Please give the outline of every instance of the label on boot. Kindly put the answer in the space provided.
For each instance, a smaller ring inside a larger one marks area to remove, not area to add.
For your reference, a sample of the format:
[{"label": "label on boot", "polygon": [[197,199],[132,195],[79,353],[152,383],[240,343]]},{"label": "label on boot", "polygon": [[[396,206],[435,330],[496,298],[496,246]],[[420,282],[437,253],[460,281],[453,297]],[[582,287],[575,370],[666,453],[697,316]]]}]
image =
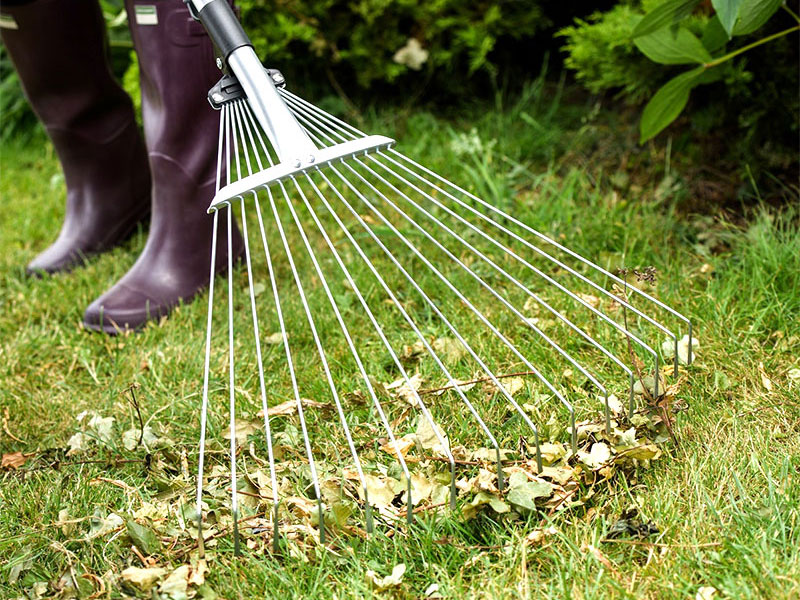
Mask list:
[{"label": "label on boot", "polygon": [[18,30],[19,28],[17,23],[15,19],[12,15],[8,15],[0,14],[0,28],[7,29]]},{"label": "label on boot", "polygon": [[136,25],[158,25],[158,17],[156,7],[155,5],[138,5],[134,6]]}]

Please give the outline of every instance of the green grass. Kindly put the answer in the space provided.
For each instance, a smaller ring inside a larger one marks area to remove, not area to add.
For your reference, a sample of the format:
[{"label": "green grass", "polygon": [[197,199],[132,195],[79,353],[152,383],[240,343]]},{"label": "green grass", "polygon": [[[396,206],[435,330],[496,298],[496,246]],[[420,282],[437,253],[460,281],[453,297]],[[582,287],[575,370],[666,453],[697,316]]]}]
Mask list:
[{"label": "green grass", "polygon": [[[789,370],[800,367],[800,236],[797,211],[754,213],[743,227],[715,219],[676,214],[673,199],[682,193],[681,181],[626,187],[573,165],[575,126],[534,85],[520,103],[448,122],[426,113],[368,115],[366,128],[407,140],[400,149],[608,268],[656,266],[659,279],[652,293],[690,318],[702,345],[676,400],[687,408],[678,415],[675,430],[679,446],[667,442],[668,455],[631,475],[597,486],[589,504],[545,518],[540,512],[527,519],[502,519],[487,514],[468,522],[453,514],[420,518],[410,531],[389,537],[384,528],[366,541],[351,535],[334,539],[332,552],[316,549],[304,560],[291,556],[273,558],[260,547],[236,559],[229,534],[218,539],[207,582],[222,597],[360,598],[372,594],[364,574],[370,569],[387,576],[398,562],[408,565],[398,597],[420,597],[435,582],[444,597],[693,598],[701,586],[712,586],[730,598],[792,598],[800,594],[800,381],[790,379]],[[104,576],[139,563],[123,533],[86,540],[91,515],[131,515],[146,501],[174,506],[192,501],[205,338],[206,295],[138,335],[111,338],[85,333],[79,325],[84,307],[128,269],[143,246],[146,232],[68,275],[29,279],[22,267],[55,236],[59,226],[64,188],[51,148],[41,143],[3,147],[0,192],[7,208],[0,215],[0,411],[8,411],[0,439],[1,453],[32,452],[31,473],[3,471],[0,483],[0,596],[24,597],[38,581],[69,587],[70,573]],[[278,261],[277,275],[303,396],[328,403],[331,397],[285,261]],[[218,279],[210,410],[212,463],[224,464],[227,395],[225,279]],[[238,410],[253,416],[261,404],[251,340],[246,270],[235,272]],[[482,333],[479,325],[414,259],[403,259],[497,372],[521,371],[521,362]],[[332,290],[364,352],[366,369],[381,382],[398,378],[340,276],[331,279]],[[137,423],[125,390],[135,382],[143,413],[175,444],[145,468],[143,450],[125,451],[117,435]],[[106,447],[67,459],[60,450],[80,427],[75,416],[88,409],[116,419],[115,435]],[[350,464],[336,414],[307,411],[317,459],[326,469]],[[317,320],[336,385],[345,393],[363,387],[334,318]],[[352,273],[397,348],[415,341],[364,268]],[[473,447],[487,443],[448,394],[433,402],[432,411],[454,441]],[[623,356],[626,345],[592,319],[508,261],[503,265],[519,276]],[[602,542],[610,525],[632,504],[661,531],[645,540]],[[372,254],[431,339],[447,331],[384,258]],[[281,346],[265,346],[266,378],[272,404],[293,398]],[[515,448],[524,427],[496,402],[481,397],[476,400],[505,447]],[[357,441],[365,444],[368,467],[379,461],[367,446],[384,434],[370,409],[345,400]],[[612,382],[611,391],[624,396],[626,383],[558,325],[544,320],[559,341]],[[531,336],[519,333],[512,338],[548,377],[560,379],[566,364]],[[531,378],[523,393],[539,423],[565,423],[565,414]],[[289,234],[315,315],[331,314],[295,231]],[[596,393],[579,378],[570,390],[579,418],[597,418]],[[256,280],[265,283],[262,333],[278,331],[264,265],[256,265]],[[157,564],[178,566],[184,538],[179,545],[156,552]],[[531,529],[551,525],[557,530],[539,546],[522,543]],[[631,326],[659,349],[663,337],[638,319]],[[336,268],[318,235],[313,243],[326,273]],[[405,227],[408,237],[440,261],[443,256],[420,235]],[[491,282],[520,306],[525,297],[495,277]],[[455,377],[468,378],[477,368],[462,360],[453,366]],[[351,265],[357,259],[340,233],[333,240]],[[442,378],[428,361],[415,366],[436,385]],[[298,419],[275,419],[277,432],[289,436]],[[445,269],[461,289],[471,289],[463,271]],[[505,324],[503,312],[477,294],[488,314]],[[100,460],[102,462],[55,467],[53,460]],[[59,511],[80,522],[65,533]],[[254,453],[265,457],[264,441],[255,440]],[[387,402],[391,419],[404,408]],[[302,209],[303,227],[315,227]]]}]

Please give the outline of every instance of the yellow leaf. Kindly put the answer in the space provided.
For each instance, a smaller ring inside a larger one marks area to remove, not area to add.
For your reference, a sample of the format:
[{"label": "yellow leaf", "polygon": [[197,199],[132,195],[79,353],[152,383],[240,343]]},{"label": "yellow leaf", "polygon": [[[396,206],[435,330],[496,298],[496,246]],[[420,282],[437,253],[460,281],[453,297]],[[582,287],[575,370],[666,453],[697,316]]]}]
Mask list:
[{"label": "yellow leaf", "polygon": [[771,392],[773,386],[772,382],[768,376],[767,376],[763,362],[759,362],[758,366],[758,370],[761,380],[763,386],[767,392]]},{"label": "yellow leaf", "polygon": [[162,579],[167,572],[166,569],[158,567],[148,568],[128,567],[121,572],[120,576],[122,580],[134,586],[142,591],[149,591],[156,583]]},{"label": "yellow leaf", "polygon": [[403,576],[406,570],[405,564],[401,563],[394,567],[391,574],[381,578],[374,570],[368,570],[365,575],[367,582],[377,591],[384,591],[388,589],[400,586],[402,582]]}]

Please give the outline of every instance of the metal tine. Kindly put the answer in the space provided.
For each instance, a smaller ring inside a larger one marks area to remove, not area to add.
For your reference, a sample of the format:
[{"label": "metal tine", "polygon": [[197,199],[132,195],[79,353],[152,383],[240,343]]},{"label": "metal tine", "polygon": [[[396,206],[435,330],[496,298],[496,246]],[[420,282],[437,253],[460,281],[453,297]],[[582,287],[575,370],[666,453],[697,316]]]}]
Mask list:
[{"label": "metal tine", "polygon": [[[400,304],[398,299],[390,289],[386,287],[394,306],[398,307],[429,354],[434,360],[454,390],[476,420],[495,450],[498,472],[498,487],[502,490],[504,486],[500,446],[496,439],[473,405],[468,399],[448,368],[443,363],[424,335]],[[312,179],[307,174],[307,179],[319,197],[328,205],[323,193]],[[381,328],[374,319],[368,305],[364,302],[363,304],[374,324],[388,346],[388,341],[383,337]],[[327,235],[316,217],[310,204],[304,197],[306,205],[326,238],[329,239]],[[413,389],[409,380],[409,385],[420,405],[425,407],[417,391]],[[400,362],[393,350],[390,349],[399,367]],[[431,420],[432,431],[437,432]],[[362,254],[362,258],[367,261],[367,257]],[[335,248],[330,247],[335,253]],[[385,284],[385,279],[380,282]],[[344,228],[343,223],[339,226]],[[344,270],[344,265],[340,263]]]},{"label": "metal tine", "polygon": [[[514,407],[534,433],[537,455],[537,465],[540,471],[542,469],[541,452],[537,428],[515,400],[511,396],[503,385],[499,382],[494,374],[466,341],[452,324],[391,252],[372,231],[358,213],[327,177],[323,171],[319,170],[321,175],[371,238],[384,252],[422,297],[431,308],[487,374],[498,389]],[[360,191],[353,186],[339,171],[332,163],[329,168],[363,201],[368,202]],[[571,418],[573,433],[573,450],[575,446],[574,409],[571,413]],[[560,396],[558,391],[553,388],[554,393]],[[394,234],[400,235],[395,229]],[[343,160],[342,164],[347,165]]]},{"label": "metal tine", "polygon": [[[255,203],[262,243],[264,247],[266,260],[274,298],[276,305],[276,314],[278,318],[295,400],[304,440],[304,444],[309,463],[313,487],[318,500],[318,507],[320,531],[320,543],[325,543],[324,516],[321,501],[321,494],[318,477],[303,409],[288,337],[286,330],[277,283],[262,216],[259,199],[256,195]],[[268,191],[271,201],[271,193]]]},{"label": "metal tine", "polygon": [[[204,557],[205,553],[202,520],[202,499],[207,422],[210,367],[211,341],[213,307],[217,237],[219,212],[215,211],[213,216],[212,237],[215,242],[211,244],[211,253],[206,334],[201,411],[198,468],[196,497],[197,511],[198,545],[200,557]],[[227,122],[225,117],[229,107],[225,106],[220,112],[220,118],[216,181],[216,192],[221,188],[221,176],[223,143]]]},{"label": "metal tine", "polygon": [[[424,196],[428,198],[438,206],[509,255],[517,260],[563,292],[621,332],[629,339],[641,347],[653,357],[654,365],[654,372],[658,372],[659,357],[656,351],[625,327],[598,310],[576,294],[540,270],[511,250],[444,205],[431,195],[426,193],[371,155],[367,155],[367,158],[373,161]],[[616,362],[621,365],[628,375],[629,383],[629,416],[633,414],[635,405],[633,386],[635,378],[631,369],[625,366],[617,358]],[[309,127],[317,131],[321,131],[307,120],[312,119],[319,123],[313,116],[303,118],[308,114],[303,107],[299,107],[288,98],[289,105],[296,110],[298,118]],[[435,189],[451,197],[452,195],[424,179],[417,174],[387,156],[382,152],[378,152],[378,154],[422,180]],[[545,306],[549,310],[558,316],[560,314],[545,303],[528,289],[523,287],[525,292]],[[610,413],[607,395],[604,395],[605,401],[606,430],[610,430]],[[654,378],[654,394],[658,396],[658,378]],[[328,130],[342,140],[347,139],[335,131]],[[606,355],[611,354],[605,348],[599,345]],[[677,337],[673,336],[675,347],[677,353]],[[511,277],[506,272],[498,268],[506,277]],[[631,306],[624,301],[620,303],[627,306]],[[330,136],[320,132],[331,140]],[[521,286],[518,282],[514,281],[516,285]],[[431,214],[430,218],[437,220]],[[677,358],[674,366],[677,368]],[[551,257],[545,253],[546,257]]]},{"label": "metal tine", "polygon": [[[464,243],[527,294],[609,358],[622,369],[628,375],[629,383],[629,414],[634,412],[634,395],[633,390],[635,377],[633,371],[616,356],[575,324],[563,314],[554,308],[492,261],[476,250],[459,236],[454,236]],[[502,248],[506,253],[511,254],[543,277],[550,279],[529,263],[467,221],[462,219],[450,209],[394,171],[381,163],[371,155],[366,157],[374,161],[403,182],[411,187],[460,220],[492,243]],[[312,120],[344,142],[352,138],[347,138],[334,130],[330,124],[326,125],[322,123],[307,111],[303,106],[293,102],[292,97],[286,97],[287,101],[297,114],[298,118],[309,127],[335,144],[333,139],[318,127],[308,121]],[[605,400],[607,430],[611,429],[607,394]],[[590,310],[594,309],[571,291],[564,289],[571,297],[587,306]],[[627,335],[634,335],[626,329],[620,326],[621,330]],[[429,212],[423,211],[438,222]],[[638,344],[639,339],[634,336]]]},{"label": "metal tine", "polygon": [[[395,363],[422,409],[423,414],[441,445],[446,448],[445,441],[437,432],[424,404],[414,388],[405,370],[385,336],[380,326],[368,306],[330,240],[318,220],[312,209],[311,214],[321,231],[339,264],[342,268],[384,343],[392,356]],[[396,453],[407,480],[408,503],[407,512],[407,522],[411,524],[413,517],[411,501],[411,478],[406,462],[399,451],[394,433],[376,396],[372,385],[354,348],[350,346],[360,366],[362,375],[389,437],[394,444]],[[448,448],[447,452],[451,469],[451,505],[455,507],[455,462]],[[248,110],[247,115],[262,146],[264,146],[264,142],[252,115]],[[306,206],[310,206],[307,197],[302,196]]]},{"label": "metal tine", "polygon": [[[481,320],[501,342],[515,354],[526,366],[556,397],[569,410],[572,435],[572,451],[577,452],[577,444],[575,424],[575,411],[573,406],[554,386],[488,319],[485,315],[472,304],[456,286],[449,281],[433,263],[412,243],[362,194],[357,191],[355,187],[334,168],[333,169],[372,211],[432,272]],[[474,352],[454,326],[450,325],[454,334],[487,373],[496,381],[494,374]],[[384,194],[346,162],[342,162],[344,166],[387,203],[392,203]],[[427,300],[436,313],[446,320],[437,306],[426,296]],[[503,385],[498,387],[510,397]]]},{"label": "metal tine", "polygon": [[[238,522],[238,495],[236,469],[236,448],[235,387],[234,329],[233,321],[233,281],[232,236],[233,211],[230,205],[226,207],[227,213],[227,249],[228,273],[227,277],[228,287],[228,310],[229,376],[229,411],[230,461],[231,488],[234,541],[234,552],[236,556],[240,555],[240,540]],[[230,154],[231,142],[231,136],[235,137],[229,109],[226,113],[226,180],[229,185],[231,181],[231,158]]]},{"label": "metal tine", "polygon": [[[498,293],[493,287],[488,284],[469,267],[420,226],[415,220],[411,218],[386,197],[385,198],[393,208],[435,245],[448,255],[448,257],[464,269],[507,308],[513,312],[524,324],[532,329],[598,388],[605,401],[606,432],[611,433],[611,423],[610,410],[608,402],[608,392],[605,386],[570,354],[563,349],[556,342],[530,321],[515,307]],[[531,296],[537,296],[510,274],[460,236],[412,199],[382,177],[373,169],[363,163],[359,158],[354,159],[364,166],[367,170],[420,211],[477,255]],[[430,196],[412,184],[395,174],[396,177],[423,195]],[[310,125],[316,131],[318,129]],[[633,393],[633,387],[629,392]]]},{"label": "metal tine", "polygon": [[[494,261],[418,203],[386,182],[391,187],[418,210],[424,214],[436,225],[446,231],[523,292],[583,338],[587,342],[601,352],[627,374],[629,379],[629,400],[632,414],[634,377],[633,371],[616,355],[601,344],[562,313],[556,309]],[[459,259],[446,250],[448,254],[475,278],[540,336],[544,339],[592,382],[604,394],[606,413],[606,428],[610,434],[610,424],[608,396],[605,386],[596,381],[594,376],[578,363],[576,359],[565,351],[534,324],[529,321],[521,312],[481,279]],[[431,201],[495,244],[501,247],[509,254],[515,254],[510,249],[506,248],[472,224],[459,218],[452,210],[438,202],[435,197],[421,189],[373,156],[367,155],[367,159],[377,164],[404,184]],[[384,181],[372,168],[363,165],[371,172]],[[520,259],[528,268],[533,268],[524,259]],[[433,238],[434,243],[441,247],[437,240]],[[625,329],[626,335],[631,333]]]},{"label": "metal tine", "polygon": [[[325,543],[324,514],[322,508],[322,499],[316,466],[311,448],[310,441],[300,394],[290,346],[287,334],[275,274],[264,225],[258,196],[254,193],[254,202],[259,225],[259,229],[263,245],[276,308],[276,314],[278,318],[295,400],[312,478],[312,485],[317,496],[320,536],[320,543]],[[272,203],[271,192],[267,189],[270,199]],[[272,160],[267,151],[267,158]],[[257,164],[262,167],[259,159]],[[277,517],[277,510],[274,515]]]},{"label": "metal tine", "polygon": [[[338,264],[372,324],[391,356],[394,362],[419,405],[425,406],[412,384],[396,353],[383,332],[382,328],[375,317],[357,285],[316,214],[307,197],[303,195],[303,200],[308,211],[326,242],[328,247]],[[413,505],[411,497],[411,484],[410,475],[393,430],[378,400],[368,376],[348,334],[348,341],[351,345],[351,350],[356,358],[361,372],[376,409],[395,449],[396,457],[400,463],[407,481],[407,522],[411,524],[413,517]],[[324,195],[306,172],[306,178],[317,194],[323,201],[327,203]],[[443,448],[447,447],[436,431],[432,420],[428,419],[431,429],[440,441]],[[455,481],[454,460],[452,465],[451,478]],[[451,503],[455,502],[455,496],[451,493]],[[394,295],[386,288],[391,295],[392,301],[396,301]],[[419,338],[426,342],[420,331]]]},{"label": "metal tine", "polygon": [[[574,408],[552,384],[496,329],[435,267],[378,211],[374,207],[335,167],[331,166],[343,182],[367,204],[373,212],[387,224],[393,232],[433,270],[437,275],[492,331],[508,347],[520,358],[523,362],[556,396],[568,410],[570,414],[572,452],[577,451],[577,444]],[[374,235],[358,214],[341,195],[335,187],[325,178],[330,185],[368,232],[417,290],[463,345],[496,385],[498,390],[511,402],[534,431],[537,449],[537,462],[540,472],[542,465],[537,430],[527,415],[499,382],[493,373],[473,350],[457,330],[423,291],[392,254]],[[344,161],[340,161],[386,201],[391,203],[388,198],[357,173]],[[312,131],[308,133],[317,141]]]},{"label": "metal tine", "polygon": [[[458,384],[453,378],[450,372],[441,361],[422,333],[416,326],[412,319],[408,317],[407,313],[403,310],[404,315],[417,334],[419,338],[428,352],[434,359],[437,365],[447,378],[449,383],[474,416],[489,439],[496,452],[498,479],[498,486],[501,490],[504,484],[502,470],[502,465],[501,454],[499,444],[477,411],[472,404],[466,397]],[[499,385],[493,374],[484,364],[479,361],[482,367],[489,372],[498,387],[509,399],[511,398],[503,386]],[[311,179],[309,178],[310,183],[315,187],[318,195],[327,206],[327,201]],[[391,295],[394,300],[396,305],[402,310],[402,306],[392,293],[388,286],[384,286]],[[538,437],[535,427],[533,427],[535,433],[537,448],[537,457],[540,457]],[[461,338],[456,330],[450,326],[451,330],[457,335],[462,342],[467,343]],[[311,132],[310,134],[316,143],[321,141]],[[362,258],[372,266],[368,259],[362,253]],[[331,211],[335,218],[337,218],[335,212]],[[331,186],[338,195],[338,190]],[[455,501],[451,497],[451,505]],[[539,460],[539,467],[541,471],[541,463]],[[339,225],[345,229],[343,223]],[[574,424],[574,416],[572,420]],[[432,427],[435,433],[435,428]],[[453,494],[455,493],[452,487]]]},{"label": "metal tine", "polygon": [[[315,343],[332,396],[336,405],[348,444],[366,497],[367,491],[366,480],[343,411],[337,390],[332,377],[326,357],[304,289],[277,209],[273,196],[270,193],[269,198],[272,211],[295,282]],[[291,205],[291,201],[283,183],[278,182],[287,204]],[[371,516],[368,499],[365,506],[368,522],[368,527],[370,527]],[[320,523],[322,523],[322,513],[320,515]],[[320,513],[321,513],[321,499],[320,501]]]},{"label": "metal tine", "polygon": [[[361,464],[348,426],[337,390],[333,380],[321,341],[302,285],[272,195],[269,194],[270,203],[283,244],[298,290],[304,309],[326,376],[354,462],[364,493],[367,531],[371,532],[373,528],[371,510],[366,482]],[[280,181],[280,186],[285,200],[299,228],[302,238],[318,272],[324,287],[332,302],[333,301],[324,276],[319,268],[312,250],[293,208],[291,201],[284,185]],[[320,524],[323,518],[320,503]],[[271,157],[267,154],[268,160],[272,162]],[[321,535],[324,528],[321,524]],[[254,139],[250,141],[255,145]]]},{"label": "metal tine", "polygon": [[[495,207],[393,149],[390,152],[438,180],[502,217],[509,220],[547,243],[564,252],[619,284],[631,289],[633,293],[642,297],[684,322],[688,326],[689,354],[687,363],[691,364],[691,352],[692,326],[689,319],[657,299],[633,286],[629,286],[624,280],[555,241],[501,210]],[[554,257],[507,229],[503,225],[481,213],[446,191],[408,168],[402,167],[413,175],[432,187],[439,190],[462,206],[500,230],[518,240],[539,254],[582,280],[604,295],[621,304],[649,322],[673,339],[675,352],[673,368],[676,375],[678,366],[677,337],[674,333],[653,319],[590,280]],[[324,118],[340,131],[349,135],[349,139],[365,136],[363,132],[286,90],[281,90],[283,97],[295,106],[301,105]],[[655,391],[657,396],[658,378],[655,378]],[[386,156],[382,151],[380,155]]]},{"label": "metal tine", "polygon": [[[498,482],[502,487],[502,466],[499,445],[473,406],[465,396],[450,372],[444,365],[421,331],[402,305],[400,301],[337,214],[314,181],[306,174],[317,195],[360,256],[411,328],[447,378],[450,384],[464,402],[490,440],[496,452],[498,467]],[[413,386],[406,371],[371,310],[359,290],[358,297],[370,319],[412,394],[416,403],[447,456],[451,472],[450,501],[451,508],[455,508],[456,499],[455,476],[455,461],[448,444],[440,435],[427,407],[418,392]],[[335,193],[344,201],[338,190],[334,187],[321,170],[317,168],[318,172]],[[330,239],[308,203],[312,216],[328,241]],[[347,270],[330,241],[329,246],[335,254],[342,268]]]},{"label": "metal tine", "polygon": [[[244,198],[240,197],[242,229],[242,235],[245,245],[245,255],[248,278],[248,285],[253,325],[258,373],[266,440],[267,444],[271,486],[273,495],[273,551],[278,552],[279,533],[277,516],[279,503],[277,478],[276,474],[269,413],[269,407],[267,399],[258,317],[255,296],[250,248],[246,214],[246,203]],[[242,127],[241,110],[242,101],[238,100],[233,103],[233,107],[239,132],[244,131]],[[253,173],[249,152],[245,143],[243,152],[248,176]],[[237,153],[237,176],[241,177],[239,161]],[[260,159],[256,153],[260,170],[261,168]],[[253,192],[254,198],[257,193]]]},{"label": "metal tine", "polygon": [[[606,430],[610,435],[610,414],[607,389],[599,380],[573,357],[539,328],[525,317],[522,313],[442,244],[386,196],[384,196],[387,203],[430,241],[467,272],[490,293],[525,324],[542,338],[590,381],[598,390],[605,399],[605,408]],[[446,231],[464,244],[480,257],[516,282],[516,280],[442,222],[437,219],[430,213],[360,160],[356,157],[355,161],[365,167],[369,173],[377,178],[439,225]]]}]

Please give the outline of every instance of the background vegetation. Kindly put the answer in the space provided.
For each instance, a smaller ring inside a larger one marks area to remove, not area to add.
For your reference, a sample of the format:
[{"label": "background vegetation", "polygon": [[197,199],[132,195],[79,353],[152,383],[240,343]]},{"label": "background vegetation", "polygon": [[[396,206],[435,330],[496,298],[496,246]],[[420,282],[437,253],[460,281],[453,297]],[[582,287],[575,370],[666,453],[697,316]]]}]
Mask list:
[{"label": "background vegetation", "polygon": [[[476,102],[490,100],[499,91],[514,94],[545,68],[551,82],[564,81],[569,99],[597,103],[597,110],[585,113],[601,126],[635,124],[657,90],[699,61],[716,63],[687,82],[688,107],[681,113],[683,98],[668,96],[665,103],[670,109],[654,123],[654,110],[643,121],[642,140],[653,137],[676,116],[679,120],[656,137],[650,149],[659,154],[668,146],[676,170],[694,180],[699,169],[709,184],[696,191],[701,203],[726,205],[732,195],[742,202],[757,182],[761,196],[785,202],[786,185],[796,185],[799,174],[796,160],[800,105],[798,98],[798,2],[794,0],[627,0],[596,3],[553,3],[534,0],[483,3],[448,0],[364,0],[357,2],[342,0],[239,0],[240,11],[259,55],[268,63],[283,70],[295,88],[308,93],[329,93],[332,87],[348,109],[371,104],[424,107],[451,114]],[[0,49],[0,139],[29,134],[34,124],[6,55]],[[136,98],[138,73],[120,0],[101,1],[109,25],[113,64],[129,92]],[[654,54],[654,45],[677,45],[678,56]],[[628,130],[611,144],[628,145],[636,139],[636,132]],[[729,28],[721,26],[719,10],[725,11]],[[648,31],[637,27],[645,14]],[[783,33],[762,46],[760,40]],[[649,26],[655,13],[657,30]]]}]

